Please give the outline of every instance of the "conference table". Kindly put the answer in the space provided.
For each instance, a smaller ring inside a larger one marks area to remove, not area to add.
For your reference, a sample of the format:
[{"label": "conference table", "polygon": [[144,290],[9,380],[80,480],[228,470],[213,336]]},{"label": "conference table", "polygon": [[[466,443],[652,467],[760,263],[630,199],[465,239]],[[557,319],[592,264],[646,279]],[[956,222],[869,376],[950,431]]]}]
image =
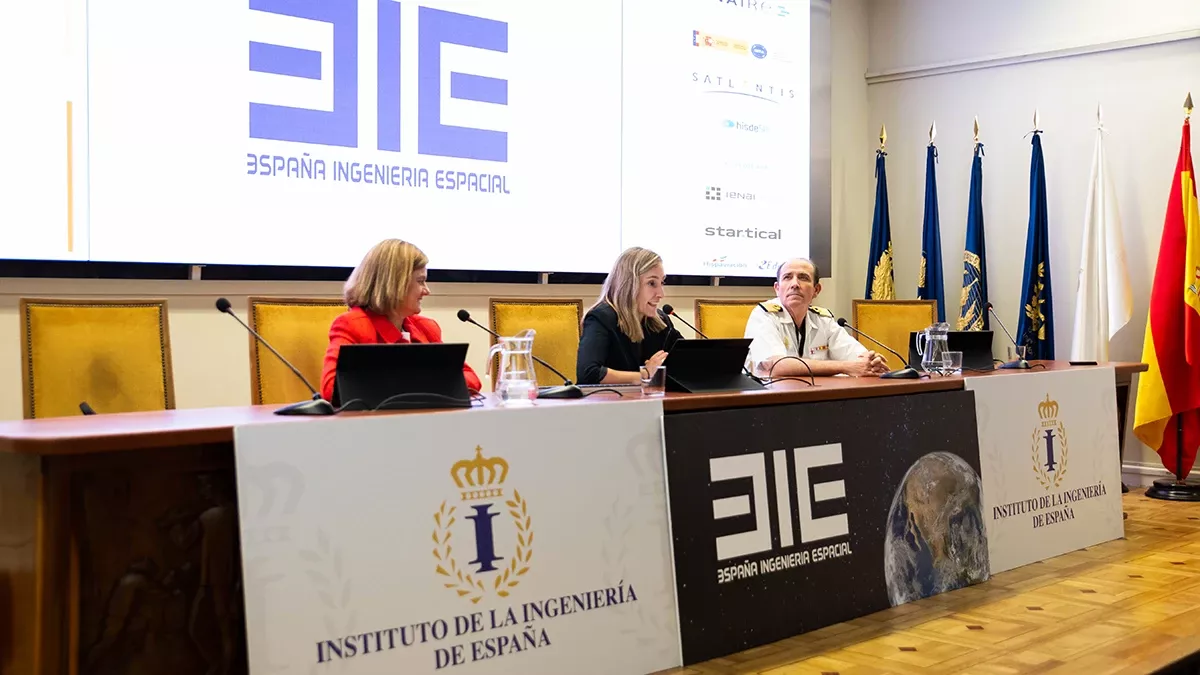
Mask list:
[{"label": "conference table", "polygon": [[[224,578],[214,542],[224,542],[240,565],[237,520],[226,517],[238,509],[234,453],[234,429],[246,425],[304,425],[313,419],[273,415],[276,405],[158,411],[0,422],[0,673],[75,673],[146,672],[154,660],[141,652],[173,642],[189,645],[185,662],[172,666],[178,674],[210,672],[211,667],[230,662],[229,645],[238,645],[231,672],[246,672],[243,622],[227,620],[243,600],[241,586],[214,590],[212,580]],[[664,416],[960,391],[970,378],[1022,377],[1023,371],[998,371],[907,380],[836,377],[781,381],[763,391],[698,394],[669,393],[661,398]],[[1148,368],[1141,363],[1109,363],[1096,366],[1114,368],[1119,435],[1124,436],[1124,414],[1132,375]],[[602,405],[641,396],[636,390],[619,395],[601,392],[577,400],[540,400],[538,407]],[[369,415],[470,415],[470,410],[343,413],[348,418]],[[1094,367],[1034,361],[1034,372],[1089,369]],[[497,407],[497,401],[487,396],[476,407]],[[161,602],[136,602],[150,594]]]}]

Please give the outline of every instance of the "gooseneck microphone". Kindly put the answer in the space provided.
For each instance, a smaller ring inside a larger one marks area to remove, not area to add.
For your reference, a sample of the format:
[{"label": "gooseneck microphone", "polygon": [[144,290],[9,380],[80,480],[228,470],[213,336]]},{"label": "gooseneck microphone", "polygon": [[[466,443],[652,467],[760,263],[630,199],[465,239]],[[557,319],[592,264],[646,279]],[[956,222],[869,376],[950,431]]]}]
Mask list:
[{"label": "gooseneck microphone", "polygon": [[[583,391],[559,371],[549,364],[535,355],[531,354],[532,358],[563,380],[564,384],[560,386],[539,387],[538,398],[553,399],[571,399],[583,397]],[[456,316],[460,321],[474,325],[500,340],[500,335],[472,319],[468,311],[464,309],[459,309]]]},{"label": "gooseneck microphone", "polygon": [[312,393],[312,400],[291,404],[282,408],[275,410],[273,414],[284,415],[326,416],[335,414],[335,410],[330,402],[323,399],[320,394],[304,377],[299,370],[270,345],[264,338],[246,324],[232,311],[230,302],[226,298],[222,297],[217,299],[215,306],[221,312],[231,316],[296,375]]},{"label": "gooseneck microphone", "polygon": [[[996,314],[990,301],[986,306],[986,310],[990,313],[995,321],[1002,329],[1013,345],[1016,353],[1020,354],[1020,347]],[[1019,356],[1015,360],[1004,363],[997,368],[1001,369],[1030,369],[1031,367],[1026,358]]]},{"label": "gooseneck microphone", "polygon": [[668,304],[662,306],[662,311],[667,315],[679,320],[683,324],[691,329],[695,334],[704,339],[709,339],[707,335],[698,330],[697,328],[675,313],[672,305]]},{"label": "gooseneck microphone", "polygon": [[[706,340],[710,338],[680,316],[676,314],[672,305],[668,304],[662,306],[661,310],[667,315],[679,320],[683,324],[688,327],[698,336]],[[765,380],[755,375],[743,364],[742,370],[748,377],[762,385],[770,384]]]},{"label": "gooseneck microphone", "polygon": [[848,329],[876,344],[895,356],[904,364],[904,368],[884,373],[879,376],[882,379],[920,379],[920,373],[910,366],[908,362],[900,353],[867,334],[850,325],[844,317],[837,319],[837,324],[843,328]]}]

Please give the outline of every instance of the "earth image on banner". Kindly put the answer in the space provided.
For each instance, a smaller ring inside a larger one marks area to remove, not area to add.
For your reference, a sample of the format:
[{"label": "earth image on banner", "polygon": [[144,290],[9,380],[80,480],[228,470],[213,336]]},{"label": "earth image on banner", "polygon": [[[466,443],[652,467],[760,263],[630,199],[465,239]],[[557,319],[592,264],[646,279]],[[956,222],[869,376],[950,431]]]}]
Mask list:
[{"label": "earth image on banner", "polygon": [[982,485],[978,474],[961,458],[949,452],[934,452],[923,456],[911,465],[896,490],[889,509],[884,552],[885,577],[891,605],[895,606],[987,580],[989,573],[988,549],[982,510]]}]

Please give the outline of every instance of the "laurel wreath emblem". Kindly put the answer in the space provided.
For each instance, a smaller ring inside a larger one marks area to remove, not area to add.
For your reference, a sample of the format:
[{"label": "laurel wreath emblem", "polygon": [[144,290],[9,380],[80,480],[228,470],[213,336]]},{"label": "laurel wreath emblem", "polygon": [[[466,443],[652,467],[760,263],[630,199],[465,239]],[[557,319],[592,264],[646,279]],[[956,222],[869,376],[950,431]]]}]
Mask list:
[{"label": "laurel wreath emblem", "polygon": [[497,573],[494,581],[490,586],[459,567],[452,556],[451,527],[456,521],[456,506],[448,506],[444,500],[434,517],[435,525],[432,535],[434,545],[433,554],[438,562],[436,573],[447,578],[443,583],[444,587],[454,590],[459,597],[467,597],[474,605],[490,593],[502,598],[507,597],[529,571],[534,533],[526,500],[515,490],[512,499],[504,502],[510,509],[509,514],[517,531],[517,545],[515,553],[509,564],[502,573]]},{"label": "laurel wreath emblem", "polygon": [[1059,468],[1053,477],[1049,475],[1040,462],[1040,453],[1042,448],[1043,428],[1036,429],[1033,434],[1032,453],[1032,459],[1037,480],[1047,490],[1053,487],[1058,487],[1064,479],[1067,473],[1068,446],[1065,426],[1060,422],[1056,428],[1059,440]]}]

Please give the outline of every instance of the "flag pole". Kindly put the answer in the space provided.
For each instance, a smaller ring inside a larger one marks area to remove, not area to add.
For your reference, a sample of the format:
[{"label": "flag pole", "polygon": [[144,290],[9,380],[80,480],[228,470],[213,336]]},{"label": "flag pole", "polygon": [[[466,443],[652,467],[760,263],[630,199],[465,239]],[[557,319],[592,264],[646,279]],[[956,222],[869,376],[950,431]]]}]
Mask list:
[{"label": "flag pole", "polygon": [[[1200,480],[1193,479],[1189,480],[1190,476],[1183,471],[1183,451],[1184,437],[1183,428],[1184,418],[1183,413],[1177,413],[1172,416],[1176,427],[1175,437],[1176,447],[1176,466],[1174,479],[1159,479],[1154,481],[1152,486],[1147,489],[1146,496],[1157,499],[1173,501],[1200,501]],[[1189,123],[1190,117],[1194,107],[1190,91],[1184,103],[1185,119],[1185,126]]]},{"label": "flag pole", "polygon": [[[1185,484],[1186,475],[1183,471],[1183,443],[1184,439],[1183,428],[1183,420],[1181,416],[1176,416],[1176,471],[1177,485],[1182,486]],[[1191,95],[1189,91],[1184,103],[1185,117],[1185,123],[1189,120],[1193,108]]]}]

